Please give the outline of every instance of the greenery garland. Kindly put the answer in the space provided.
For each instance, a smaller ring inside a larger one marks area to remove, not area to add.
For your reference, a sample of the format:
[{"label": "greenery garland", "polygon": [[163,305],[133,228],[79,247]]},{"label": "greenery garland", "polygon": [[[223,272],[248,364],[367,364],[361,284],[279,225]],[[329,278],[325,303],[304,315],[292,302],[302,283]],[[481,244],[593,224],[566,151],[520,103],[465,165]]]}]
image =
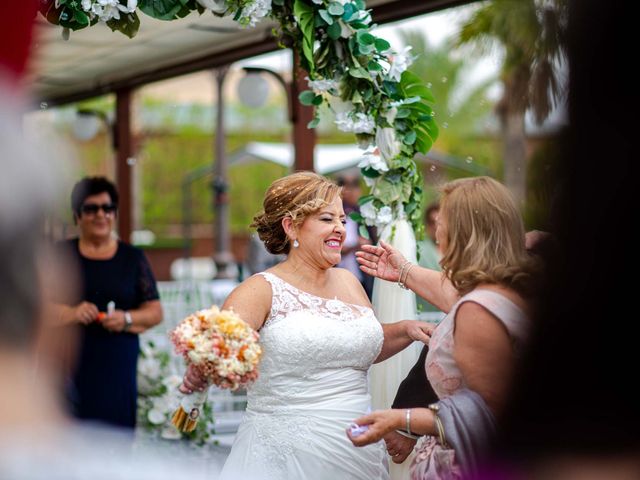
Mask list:
[{"label": "greenery garland", "polygon": [[[413,159],[417,152],[426,154],[439,135],[431,105],[434,99],[429,89],[420,78],[406,69],[411,60],[408,52],[394,52],[387,41],[371,34],[371,16],[363,0],[42,0],[40,11],[51,23],[62,25],[66,31],[82,29],[100,22],[130,37],[135,36],[140,24],[137,9],[156,19],[171,20],[184,17],[194,11],[202,13],[207,9],[220,16],[232,16],[241,25],[252,26],[265,16],[273,18],[280,25],[273,33],[285,44],[293,46],[300,54],[302,68],[308,72],[310,89],[301,93],[299,99],[302,104],[312,106],[328,105],[335,114],[337,128],[355,134],[360,146],[366,151],[359,166],[371,192],[360,199],[361,213],[353,212],[351,217],[360,223],[360,234],[367,237],[366,225],[374,225],[380,228],[399,218],[407,218],[420,238],[424,229],[421,216],[422,176]],[[319,123],[318,110],[309,127],[314,129]]]}]

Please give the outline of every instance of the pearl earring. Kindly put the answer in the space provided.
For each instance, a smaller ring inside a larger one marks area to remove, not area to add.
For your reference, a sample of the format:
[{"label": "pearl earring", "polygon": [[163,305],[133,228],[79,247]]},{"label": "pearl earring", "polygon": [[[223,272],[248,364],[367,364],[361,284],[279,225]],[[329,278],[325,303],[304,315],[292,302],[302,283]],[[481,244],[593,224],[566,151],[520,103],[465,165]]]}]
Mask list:
[{"label": "pearl earring", "polygon": [[296,248],[300,247],[299,246],[299,243],[297,239],[295,239],[293,243],[293,247]]}]

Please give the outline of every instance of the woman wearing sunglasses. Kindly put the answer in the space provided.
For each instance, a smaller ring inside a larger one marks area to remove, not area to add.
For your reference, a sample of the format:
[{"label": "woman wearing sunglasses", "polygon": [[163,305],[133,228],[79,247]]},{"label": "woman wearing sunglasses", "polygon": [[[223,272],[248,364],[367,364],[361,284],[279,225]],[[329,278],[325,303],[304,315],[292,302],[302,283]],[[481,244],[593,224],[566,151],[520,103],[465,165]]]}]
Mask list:
[{"label": "woman wearing sunglasses", "polygon": [[79,286],[76,290],[76,297],[68,300],[68,304],[59,306],[60,323],[77,326],[79,333],[79,343],[73,371],[66,392],[72,411],[78,418],[95,420],[123,427],[135,427],[137,397],[136,370],[139,347],[138,334],[158,324],[163,316],[154,276],[142,251],[123,242],[115,236],[113,230],[117,215],[118,193],[113,183],[103,177],[88,177],[81,180],[74,186],[71,197],[71,204],[79,236],[62,243],[79,267]]}]

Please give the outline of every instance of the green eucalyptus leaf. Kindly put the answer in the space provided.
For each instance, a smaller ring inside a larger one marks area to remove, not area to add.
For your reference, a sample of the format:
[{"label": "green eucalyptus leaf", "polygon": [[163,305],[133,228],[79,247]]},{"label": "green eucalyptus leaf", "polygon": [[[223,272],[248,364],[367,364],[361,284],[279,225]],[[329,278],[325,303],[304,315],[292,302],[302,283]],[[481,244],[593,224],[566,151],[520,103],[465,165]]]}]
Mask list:
[{"label": "green eucalyptus leaf", "polygon": [[417,135],[415,131],[410,131],[404,136],[403,141],[405,144],[412,145],[415,143]]},{"label": "green eucalyptus leaf", "polygon": [[363,0],[352,0],[354,4],[358,10],[364,10],[365,8],[365,1]]},{"label": "green eucalyptus leaf", "polygon": [[343,15],[344,11],[344,7],[339,3],[338,2],[334,2],[330,4],[328,8],[328,12],[332,15],[339,16]]},{"label": "green eucalyptus leaf", "polygon": [[376,170],[372,168],[368,167],[361,170],[361,171],[363,175],[369,178],[377,178],[382,174]]},{"label": "green eucalyptus leaf", "polygon": [[284,4],[284,0],[272,0],[272,3],[277,6],[283,6]]},{"label": "green eucalyptus leaf", "polygon": [[404,90],[407,95],[418,96],[427,101],[434,103],[435,99],[430,89],[424,85],[413,85],[404,89]]},{"label": "green eucalyptus leaf", "polygon": [[360,236],[367,239],[370,239],[370,236],[368,230],[365,225],[359,225],[359,230],[358,228],[359,234]]},{"label": "green eucalyptus leaf", "polygon": [[88,26],[90,22],[88,15],[82,11],[80,10],[76,10],[74,16],[75,20],[81,25]]},{"label": "green eucalyptus leaf", "polygon": [[357,78],[370,79],[371,78],[369,73],[365,70],[362,68],[356,67],[354,68],[350,68],[348,71],[349,75],[355,78]]},{"label": "green eucalyptus leaf", "polygon": [[320,121],[320,119],[319,118],[315,118],[307,124],[307,128],[309,129],[313,129],[317,127],[319,125]]},{"label": "green eucalyptus leaf", "polygon": [[178,13],[183,9],[183,4],[176,0],[140,0],[138,3],[138,8],[147,15],[160,20],[169,21],[178,18]]},{"label": "green eucalyptus leaf", "polygon": [[323,100],[323,98],[321,95],[316,95],[313,99],[312,101],[312,105],[317,106],[321,105]]},{"label": "green eucalyptus leaf", "polygon": [[328,27],[327,32],[328,36],[333,40],[336,40],[340,38],[341,32],[341,28],[338,22],[335,22]]},{"label": "green eucalyptus leaf", "polygon": [[392,47],[391,46],[389,42],[381,38],[376,38],[374,43],[375,47],[378,52],[383,52],[388,50]]},{"label": "green eucalyptus leaf", "polygon": [[118,20],[113,19],[107,22],[106,23],[112,31],[118,31],[124,34],[129,38],[133,38],[137,33],[140,26],[140,22],[139,18],[135,12],[134,13],[126,14],[121,15],[120,19]]},{"label": "green eucalyptus leaf", "polygon": [[359,206],[361,206],[371,201],[375,198],[373,195],[367,195],[360,197],[357,202]]},{"label": "green eucalyptus leaf", "polygon": [[373,45],[359,44],[358,47],[359,50],[362,55],[369,55],[374,52],[375,49]]},{"label": "green eucalyptus leaf", "polygon": [[359,31],[357,34],[357,42],[362,45],[374,45],[375,43],[376,37],[369,33],[365,31]]},{"label": "green eucalyptus leaf", "polygon": [[344,12],[342,16],[342,18],[345,22],[349,22],[356,13],[357,15],[357,10],[352,3],[347,3],[344,7]]},{"label": "green eucalyptus leaf", "polygon": [[319,16],[329,25],[333,25],[334,23],[334,19],[329,13],[326,9],[322,9],[318,10],[318,12]]},{"label": "green eucalyptus leaf", "polygon": [[309,90],[304,90],[306,91],[301,92],[298,97],[301,104],[307,106],[312,106],[316,95],[313,91]]},{"label": "green eucalyptus leaf", "polygon": [[356,222],[361,222],[363,219],[362,215],[359,212],[355,211],[351,211],[348,216],[353,220]]},{"label": "green eucalyptus leaf", "polygon": [[406,118],[410,116],[411,114],[411,110],[406,108],[400,108],[398,110],[395,118],[398,119]]},{"label": "green eucalyptus leaf", "polygon": [[374,60],[370,60],[367,66],[367,67],[369,71],[381,71],[384,69],[383,68],[379,63]]},{"label": "green eucalyptus leaf", "polygon": [[362,104],[363,102],[362,96],[361,95],[359,91],[355,90],[351,97],[351,102],[355,104]]}]

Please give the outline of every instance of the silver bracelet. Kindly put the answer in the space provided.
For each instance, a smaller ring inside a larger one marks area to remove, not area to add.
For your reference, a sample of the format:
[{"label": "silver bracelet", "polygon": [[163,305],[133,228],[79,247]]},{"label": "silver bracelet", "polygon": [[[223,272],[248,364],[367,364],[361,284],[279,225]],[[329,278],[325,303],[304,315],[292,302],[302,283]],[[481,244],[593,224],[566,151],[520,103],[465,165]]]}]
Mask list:
[{"label": "silver bracelet", "polygon": [[402,279],[403,274],[405,267],[411,262],[408,260],[406,260],[400,268],[399,276],[398,281],[398,285],[402,288],[406,288],[403,286]]},{"label": "silver bracelet", "polygon": [[409,438],[415,440],[421,439],[420,438],[421,436],[413,434],[409,434],[403,430],[396,429],[398,430],[395,430],[397,433],[407,438]]},{"label": "silver bracelet", "polygon": [[404,274],[404,282],[401,277],[398,282],[398,285],[402,288],[406,290],[408,290],[408,287],[406,286],[406,282],[408,278],[409,273],[414,264],[410,263],[409,266]]},{"label": "silver bracelet", "polygon": [[406,433],[411,435],[411,430],[410,426],[411,418],[411,409],[406,409],[405,413],[406,417]]}]

